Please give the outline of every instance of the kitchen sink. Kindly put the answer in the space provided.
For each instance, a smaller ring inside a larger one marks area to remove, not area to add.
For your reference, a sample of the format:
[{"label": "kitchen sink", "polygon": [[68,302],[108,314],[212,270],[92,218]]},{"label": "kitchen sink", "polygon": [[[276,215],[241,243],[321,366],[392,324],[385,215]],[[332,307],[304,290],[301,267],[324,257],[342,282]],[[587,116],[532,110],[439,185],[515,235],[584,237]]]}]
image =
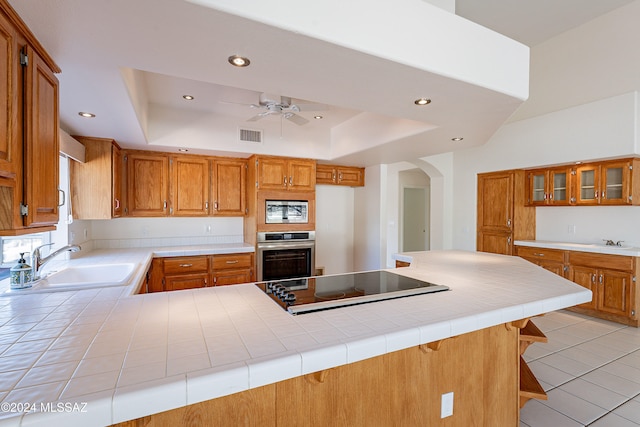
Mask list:
[{"label": "kitchen sink", "polygon": [[119,263],[117,264],[102,264],[78,266],[73,266],[50,274],[38,281],[30,288],[19,290],[11,290],[10,293],[48,292],[76,290],[91,288],[124,286],[128,283],[137,266],[135,263]]}]

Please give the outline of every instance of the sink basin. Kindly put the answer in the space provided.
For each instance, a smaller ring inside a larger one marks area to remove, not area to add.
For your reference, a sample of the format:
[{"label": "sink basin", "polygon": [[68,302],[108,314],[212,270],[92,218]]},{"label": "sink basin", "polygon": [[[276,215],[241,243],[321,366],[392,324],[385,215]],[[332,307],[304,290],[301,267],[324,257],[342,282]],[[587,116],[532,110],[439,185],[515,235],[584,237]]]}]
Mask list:
[{"label": "sink basin", "polygon": [[121,263],[119,264],[105,264],[70,267],[60,271],[53,273],[36,283],[31,289],[38,290],[71,290],[96,287],[102,287],[121,286],[127,284],[136,267],[135,263]]}]

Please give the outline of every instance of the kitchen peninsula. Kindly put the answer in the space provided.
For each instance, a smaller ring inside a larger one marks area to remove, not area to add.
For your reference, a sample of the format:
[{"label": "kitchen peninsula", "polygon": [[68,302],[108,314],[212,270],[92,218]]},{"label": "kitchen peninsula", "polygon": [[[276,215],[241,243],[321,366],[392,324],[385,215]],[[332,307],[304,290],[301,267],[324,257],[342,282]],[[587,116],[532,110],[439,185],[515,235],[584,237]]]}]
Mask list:
[{"label": "kitchen peninsula", "polygon": [[[141,267],[127,286],[77,291],[1,297],[3,345],[25,353],[0,358],[3,379],[2,403],[86,402],[85,412],[1,413],[1,426],[58,424],[87,426],[113,424],[134,425],[140,417],[156,423],[177,425],[199,420],[210,425],[222,424],[287,425],[326,425],[330,420],[347,422],[375,417],[378,424],[390,420],[406,425],[458,424],[481,417],[485,425],[518,425],[518,321],[591,300],[591,292],[520,258],[455,250],[400,254],[397,259],[410,262],[412,266],[394,271],[413,278],[449,286],[452,290],[294,316],[281,309],[253,284],[140,295],[134,295],[154,254],[152,249],[94,251],[71,263],[138,261]],[[454,392],[454,414],[440,421],[441,394]]]}]

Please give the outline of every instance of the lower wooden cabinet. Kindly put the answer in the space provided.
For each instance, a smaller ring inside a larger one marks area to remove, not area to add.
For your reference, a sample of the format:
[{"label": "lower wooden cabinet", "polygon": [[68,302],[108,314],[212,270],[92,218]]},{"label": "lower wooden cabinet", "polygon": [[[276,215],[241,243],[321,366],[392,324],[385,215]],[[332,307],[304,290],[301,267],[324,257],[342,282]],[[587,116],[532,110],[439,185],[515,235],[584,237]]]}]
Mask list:
[{"label": "lower wooden cabinet", "polygon": [[568,270],[566,266],[565,253],[566,251],[555,249],[525,247],[519,246],[516,251],[517,255],[556,274],[565,277]]},{"label": "lower wooden cabinet", "polygon": [[617,322],[634,326],[640,325],[637,312],[640,301],[640,296],[637,292],[636,277],[640,268],[640,258],[636,257],[625,256],[532,247],[518,246],[517,255],[544,268],[568,279],[592,291],[593,297],[591,301],[568,309]]},{"label": "lower wooden cabinet", "polygon": [[148,288],[149,292],[173,291],[206,287],[248,283],[253,281],[253,253],[242,253],[240,254],[208,255],[178,257],[156,258],[152,261],[152,265]]},{"label": "lower wooden cabinet", "polygon": [[636,270],[634,264],[635,258],[622,256],[573,252],[569,252],[569,279],[593,291],[593,300],[589,303],[583,304],[578,307],[596,311],[603,314],[625,317],[631,319],[637,319],[635,304],[631,304],[635,298],[635,284],[634,279]]}]

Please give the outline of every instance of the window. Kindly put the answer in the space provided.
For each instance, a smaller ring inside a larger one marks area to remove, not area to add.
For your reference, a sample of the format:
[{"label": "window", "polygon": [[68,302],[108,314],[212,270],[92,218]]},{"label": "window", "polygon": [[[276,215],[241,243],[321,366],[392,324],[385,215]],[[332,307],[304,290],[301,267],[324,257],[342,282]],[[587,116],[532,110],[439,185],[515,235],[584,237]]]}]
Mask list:
[{"label": "window", "polygon": [[0,238],[2,245],[2,251],[0,255],[0,266],[3,268],[9,268],[15,264],[20,258],[20,253],[26,253],[27,262],[29,262],[30,255],[35,248],[44,244],[49,243],[50,239],[50,233],[46,232],[22,236],[8,237],[4,237]]}]

